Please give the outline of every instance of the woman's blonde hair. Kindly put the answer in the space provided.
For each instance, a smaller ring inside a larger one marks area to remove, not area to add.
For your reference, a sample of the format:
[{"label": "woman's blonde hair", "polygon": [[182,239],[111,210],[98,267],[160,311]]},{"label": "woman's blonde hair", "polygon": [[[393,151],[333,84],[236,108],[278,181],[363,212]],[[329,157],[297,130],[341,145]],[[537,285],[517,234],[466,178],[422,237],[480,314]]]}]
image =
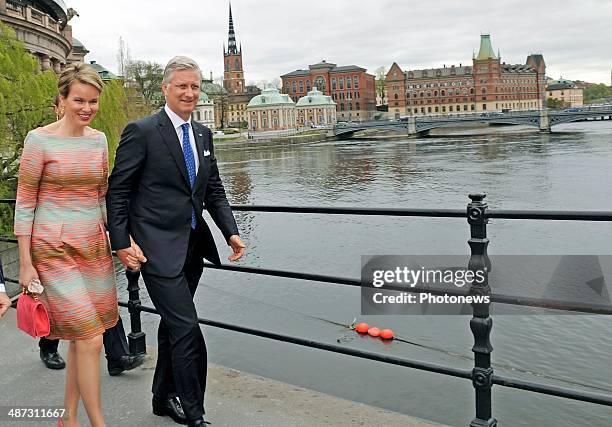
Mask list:
[{"label": "woman's blonde hair", "polygon": [[93,67],[82,62],[77,62],[68,65],[60,75],[58,83],[58,87],[59,95],[65,98],[68,96],[72,83],[77,82],[88,84],[96,88],[100,92],[102,92],[103,85],[103,81]]}]

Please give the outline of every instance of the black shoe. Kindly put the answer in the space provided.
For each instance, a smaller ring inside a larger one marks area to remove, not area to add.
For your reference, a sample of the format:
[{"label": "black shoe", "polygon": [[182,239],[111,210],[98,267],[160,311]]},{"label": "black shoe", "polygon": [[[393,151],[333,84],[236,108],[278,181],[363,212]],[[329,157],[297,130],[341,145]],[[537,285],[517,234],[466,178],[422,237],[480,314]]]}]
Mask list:
[{"label": "black shoe", "polygon": [[181,403],[177,396],[172,396],[165,399],[159,399],[154,396],[152,402],[153,414],[160,416],[168,416],[178,424],[188,424],[188,421],[184,413]]},{"label": "black shoe", "polygon": [[49,353],[40,350],[40,357],[43,362],[47,368],[56,370],[65,369],[65,362],[61,356],[57,351]]},{"label": "black shoe", "polygon": [[202,417],[196,420],[192,420],[187,423],[188,427],[203,427],[212,423],[205,421]]},{"label": "black shoe", "polygon": [[144,361],[146,355],[138,355],[134,356],[130,355],[124,355],[117,361],[108,361],[108,371],[110,376],[116,376],[120,374],[124,371],[131,370],[141,365]]}]

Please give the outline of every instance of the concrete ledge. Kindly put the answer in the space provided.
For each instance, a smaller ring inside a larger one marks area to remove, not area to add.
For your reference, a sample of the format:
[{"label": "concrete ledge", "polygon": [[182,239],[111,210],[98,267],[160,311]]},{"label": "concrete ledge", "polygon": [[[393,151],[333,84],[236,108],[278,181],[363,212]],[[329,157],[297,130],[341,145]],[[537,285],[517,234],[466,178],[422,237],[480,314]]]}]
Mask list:
[{"label": "concrete ledge", "polygon": [[[252,375],[209,363],[206,399],[207,420],[214,426],[241,427],[354,426],[423,427],[440,425],[386,410],[334,397],[310,390]],[[11,309],[0,321],[0,406],[5,412],[7,406],[22,407],[26,405],[62,407],[65,376],[65,371],[52,371],[45,368],[39,358],[37,341],[18,330],[15,321],[15,310]],[[149,347],[147,359],[141,367],[116,377],[108,376],[104,357],[101,362],[101,369],[103,404],[107,426],[176,426],[169,418],[154,416],[151,412],[151,386],[156,357],[153,349]],[[21,426],[52,425],[47,421],[6,421],[5,415],[0,415],[0,425]],[[79,414],[83,426],[88,425],[82,404]],[[66,355],[67,342],[60,342],[60,353]]]}]

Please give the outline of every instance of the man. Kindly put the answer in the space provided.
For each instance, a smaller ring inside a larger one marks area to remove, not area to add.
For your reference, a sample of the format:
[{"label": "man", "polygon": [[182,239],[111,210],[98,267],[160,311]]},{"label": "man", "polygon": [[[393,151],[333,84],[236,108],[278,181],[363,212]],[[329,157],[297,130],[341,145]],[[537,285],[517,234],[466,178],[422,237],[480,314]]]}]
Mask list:
[{"label": "man", "polygon": [[[107,363],[108,375],[115,376],[119,375],[124,371],[131,370],[141,365],[144,361],[144,355],[140,355],[134,356],[129,354],[129,349],[121,317],[120,316],[117,325],[105,331],[103,335],[103,339]],[[59,340],[53,340],[43,337],[39,339],[40,358],[48,369],[63,369],[65,366],[65,362],[58,351]]]},{"label": "man", "polygon": [[166,101],[164,108],[158,113],[127,125],[122,134],[109,184],[107,196],[108,224],[112,245],[122,263],[131,268],[139,268],[140,260],[142,275],[150,297],[161,317],[158,333],[158,358],[153,383],[153,414],[170,416],[175,422],[192,426],[203,426],[207,355],[204,339],[198,323],[193,297],[203,270],[203,257],[215,264],[220,264],[219,256],[210,230],[202,217],[203,207],[207,209],[233,251],[229,261],[236,261],[244,254],[245,246],[241,239],[220,178],[210,130],[190,119],[200,94],[201,70],[191,58],[178,56],[169,61],[164,71],[162,88]]}]

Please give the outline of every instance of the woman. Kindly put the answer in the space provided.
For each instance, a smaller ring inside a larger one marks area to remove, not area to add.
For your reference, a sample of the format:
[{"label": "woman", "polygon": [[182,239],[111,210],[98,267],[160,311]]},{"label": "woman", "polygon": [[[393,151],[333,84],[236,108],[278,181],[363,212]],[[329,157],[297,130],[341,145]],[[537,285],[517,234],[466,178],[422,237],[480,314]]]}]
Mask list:
[{"label": "woman", "polygon": [[[26,138],[20,164],[14,229],[18,239],[20,263],[19,283],[24,287],[38,277],[45,289],[40,298],[49,312],[51,332],[48,338],[69,340],[64,404],[66,411],[63,418],[67,426],[78,426],[77,409],[81,397],[92,427],[105,426],[101,407],[99,363],[104,331],[118,323],[118,309],[112,256],[105,230],[106,219],[105,196],[107,187],[108,165],[107,141],[104,134],[89,127],[99,108],[99,99],[103,84],[96,71],[82,62],[67,66],[58,81],[61,120],[29,132]],[[61,418],[58,425],[64,425]]]}]

